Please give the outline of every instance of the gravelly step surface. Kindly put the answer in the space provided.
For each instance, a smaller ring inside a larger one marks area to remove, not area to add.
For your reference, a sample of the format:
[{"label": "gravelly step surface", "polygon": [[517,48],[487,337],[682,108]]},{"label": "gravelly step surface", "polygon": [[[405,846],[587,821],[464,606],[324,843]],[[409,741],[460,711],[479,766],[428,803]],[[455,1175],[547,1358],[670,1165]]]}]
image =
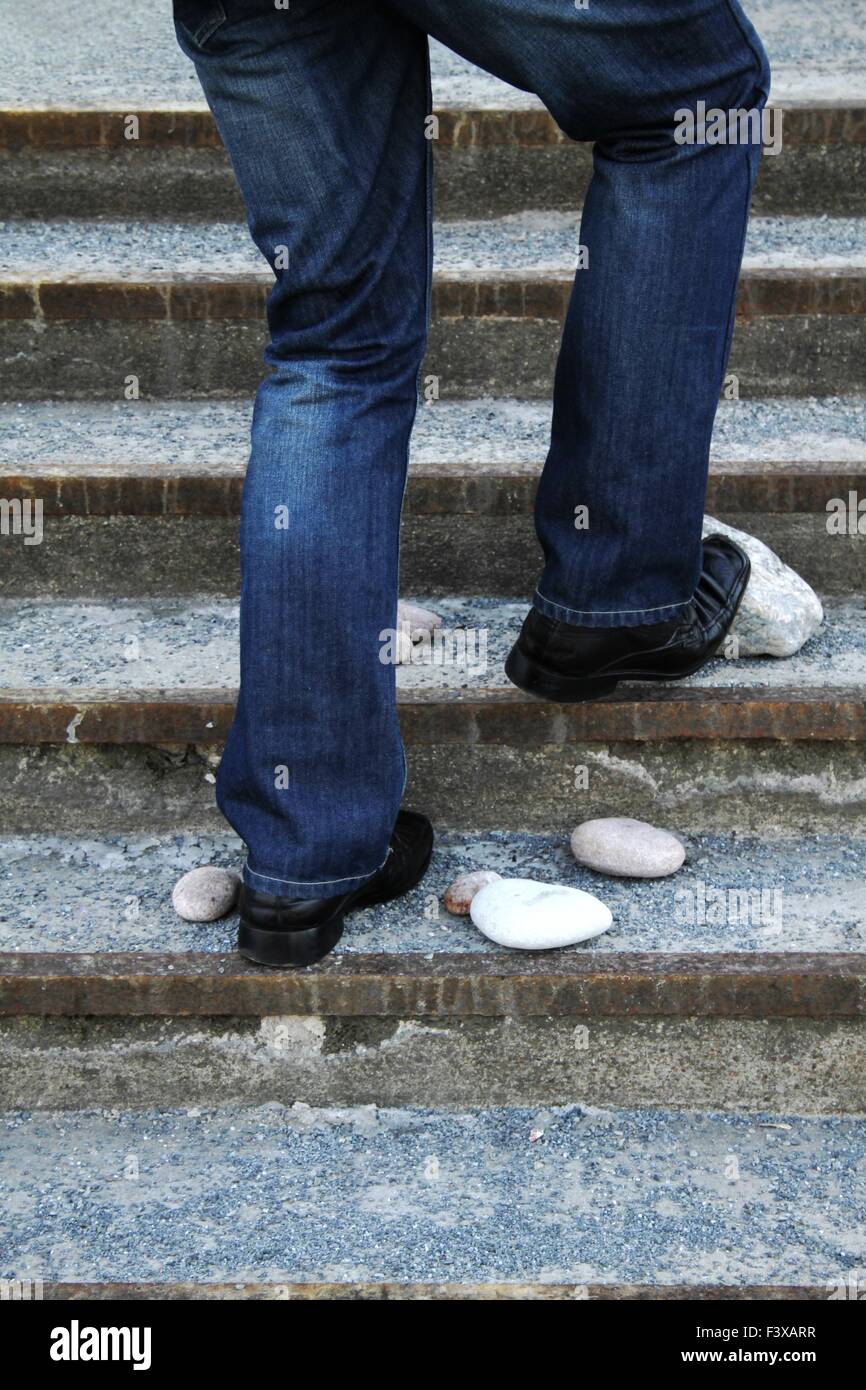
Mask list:
[{"label": "gravelly step surface", "polygon": [[[237,525],[249,448],[250,400],[19,403],[0,406],[0,494],[7,498],[33,497],[43,505],[45,537],[42,547],[6,546],[4,593],[32,597],[229,596],[238,590]],[[530,518],[536,483],[548,447],[551,403],[489,398],[465,401],[440,400],[420,407],[413,435],[401,550],[404,587],[441,595],[458,590],[516,598],[530,593],[541,561]],[[819,590],[842,595],[862,588],[862,536],[826,537],[827,502],[866,492],[866,398],[740,400],[719,405],[711,452],[707,511],[761,538]]]},{"label": "gravelly step surface", "polygon": [[2,1276],[40,1275],[46,1279],[539,1279],[553,1282],[728,1283],[836,1283],[865,1261],[862,1212],[866,1194],[866,1133],[858,1120],[566,1108],[457,1111],[360,1107],[332,1110],[270,1105],[251,1110],[48,1113],[8,1113],[3,1119]]},{"label": "gravelly step surface", "polygon": [[[267,282],[272,273],[242,226],[230,223],[14,221],[0,224],[0,274],[16,279],[31,276],[54,282],[73,275],[78,279],[138,280],[187,275],[215,277],[256,276]],[[489,220],[438,222],[434,230],[436,271],[441,274],[518,273],[525,275],[572,274],[577,261],[578,216],[561,212],[523,212]],[[757,217],[750,220],[744,259],[744,269],[846,270],[866,267],[866,218],[793,217]]]},{"label": "gravelly step surface", "polygon": [[[119,399],[131,374],[145,398],[199,398],[251,393],[260,382],[264,297],[273,275],[238,226],[129,223],[19,224],[6,240],[9,316],[2,325],[4,372],[0,395],[9,400],[56,398]],[[454,400],[496,395],[547,400],[577,253],[576,221],[568,215],[534,213],[483,222],[442,224],[436,263],[430,345],[424,372],[438,378],[442,396]],[[863,282],[866,277],[866,219],[821,219],[757,218],[737,298],[738,324],[731,364],[743,398],[862,393]]]},{"label": "gravelly step surface", "polygon": [[[7,105],[43,105],[48,91],[54,103],[107,104],[129,109],[157,103],[201,102],[201,93],[192,66],[177,50],[169,10],[161,0],[139,0],[133,7],[120,0],[81,0],[72,8],[58,10],[47,28],[38,9],[27,0],[5,0],[4,65],[0,87],[0,102]],[[866,95],[866,6],[862,0],[833,0],[822,6],[819,24],[810,0],[750,0],[746,7],[766,46],[773,66],[773,98],[778,99],[838,98],[859,99]],[[535,99],[496,80],[434,42],[432,49],[434,96],[437,103],[524,107]]]},{"label": "gravelly step surface", "polygon": [[[209,600],[198,604],[180,600],[119,601],[109,603],[0,600],[0,652],[3,686],[10,689],[170,691],[235,688],[239,677],[237,605],[230,601]],[[416,648],[414,663],[398,668],[398,687],[405,690],[476,690],[512,688],[501,667],[525,616],[527,604],[479,598],[428,599],[449,633],[436,645]],[[824,628],[793,658],[716,659],[695,676],[672,684],[676,687],[753,688],[757,689],[859,687],[866,685],[866,598],[827,599]]]},{"label": "gravelly step surface", "polygon": [[[573,952],[857,951],[866,949],[866,843],[853,837],[816,835],[778,840],[736,835],[692,835],[668,820],[687,848],[686,866],[673,878],[651,881],[617,879],[577,866],[568,846],[568,827],[560,834],[438,831],[433,863],[422,884],[405,899],[353,914],[336,953],[474,952],[496,959],[515,955],[484,939],[468,918],[454,917],[441,904],[446,888],[460,872],[491,868],[507,877],[529,877],[572,885],[600,897],[613,910],[613,929],[583,946],[548,955],[552,964]],[[0,842],[0,951],[82,951],[233,952],[237,925],[236,913],[214,924],[184,923],[171,908],[171,888],[183,872],[210,863],[239,871],[244,855],[240,841],[228,831],[224,834],[145,835],[96,838],[6,836]],[[576,797],[575,821],[581,819]]]},{"label": "gravelly step surface", "polygon": [[[0,404],[0,467],[11,472],[112,472],[126,465],[213,475],[246,467],[252,404],[239,400],[197,402],[51,402]],[[716,469],[795,460],[799,471],[827,463],[866,462],[866,399],[861,396],[722,402],[716,417],[711,456]],[[441,400],[419,408],[412,439],[412,464],[448,464],[460,469],[477,464],[528,464],[536,468],[543,463],[549,440],[550,404],[542,402],[490,398],[466,402]]]}]

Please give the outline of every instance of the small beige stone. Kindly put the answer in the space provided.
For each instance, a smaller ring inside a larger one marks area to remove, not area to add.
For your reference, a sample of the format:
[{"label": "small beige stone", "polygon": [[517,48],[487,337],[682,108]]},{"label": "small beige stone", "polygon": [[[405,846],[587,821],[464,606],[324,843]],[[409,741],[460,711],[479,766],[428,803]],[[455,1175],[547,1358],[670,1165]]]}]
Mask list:
[{"label": "small beige stone", "polygon": [[577,862],[597,872],[618,876],[642,878],[657,878],[675,873],[683,864],[685,857],[684,845],[674,835],[642,821],[624,817],[610,817],[589,820],[578,826],[571,835],[571,849]]},{"label": "small beige stone", "polygon": [[443,625],[443,619],[434,612],[418,605],[400,600],[398,604],[397,627],[402,630],[408,629],[409,635],[412,642],[419,642],[424,635]]},{"label": "small beige stone", "polygon": [[469,915],[471,903],[476,893],[486,885],[500,879],[501,875],[494,871],[479,870],[463,874],[453,881],[444,895],[444,906],[451,913],[457,915]]},{"label": "small beige stone", "polygon": [[210,922],[225,916],[233,907],[239,891],[240,881],[238,875],[228,870],[213,866],[204,866],[192,870],[181,877],[175,885],[172,894],[172,902],[176,912],[187,922]]}]

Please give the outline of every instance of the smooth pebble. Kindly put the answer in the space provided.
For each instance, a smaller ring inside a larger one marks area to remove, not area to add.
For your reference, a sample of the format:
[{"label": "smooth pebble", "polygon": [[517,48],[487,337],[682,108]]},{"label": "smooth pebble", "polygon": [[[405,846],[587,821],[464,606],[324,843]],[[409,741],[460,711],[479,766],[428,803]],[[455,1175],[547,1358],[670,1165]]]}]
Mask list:
[{"label": "smooth pebble", "polygon": [[414,642],[420,641],[424,635],[439,627],[443,626],[443,620],[437,613],[415,604],[401,600],[398,603],[398,611],[397,624],[400,629],[408,628],[410,639]]},{"label": "smooth pebble", "polygon": [[495,871],[479,870],[460,875],[447,889],[444,896],[444,906],[451,913],[457,915],[469,915],[471,902],[479,890],[488,884],[500,880],[502,876]]},{"label": "smooth pebble", "polygon": [[240,880],[237,874],[222,868],[211,866],[205,866],[191,870],[180,878],[175,885],[172,894],[172,902],[176,912],[185,920],[193,922],[207,922],[216,920],[226,915],[232,908],[238,895]]},{"label": "smooth pebble", "polygon": [[619,876],[641,878],[659,878],[675,873],[683,864],[685,857],[684,845],[672,834],[642,821],[625,817],[609,817],[589,820],[578,826],[572,833],[570,842],[573,855],[578,863],[598,872]]},{"label": "smooth pebble", "polygon": [[473,922],[484,935],[498,944],[516,949],[541,950],[567,946],[599,935],[612,925],[612,914],[605,904],[592,895],[568,886],[545,883],[530,879],[503,878],[480,889],[472,900],[470,914]]},{"label": "smooth pebble", "polygon": [[739,544],[749,556],[751,563],[750,578],[730,634],[736,640],[735,656],[768,655],[782,657],[794,655],[821,627],[824,615],[820,600],[811,587],[759,539],[708,516],[704,518],[703,535],[721,533]]}]

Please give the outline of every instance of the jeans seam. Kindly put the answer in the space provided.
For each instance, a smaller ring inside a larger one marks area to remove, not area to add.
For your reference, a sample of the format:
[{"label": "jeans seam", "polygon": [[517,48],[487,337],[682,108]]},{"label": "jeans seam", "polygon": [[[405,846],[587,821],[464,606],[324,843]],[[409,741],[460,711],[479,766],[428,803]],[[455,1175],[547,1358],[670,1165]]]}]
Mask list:
[{"label": "jeans seam", "polygon": [[[421,383],[432,312],[432,247],[433,179],[432,144],[425,136],[425,166],[423,184],[425,212],[425,293],[424,316],[424,350],[421,355],[416,373],[414,405],[406,442],[406,462],[400,510],[402,516],[409,479],[409,460],[412,435],[417,414],[421,390]],[[429,50],[429,40],[425,34],[424,41],[427,56],[426,65],[426,106],[429,113],[433,105]],[[409,772],[404,743],[401,736],[400,741],[403,770],[403,777],[400,799],[402,803],[408,781]],[[402,528],[398,533],[397,569],[399,597],[402,552]]]},{"label": "jeans seam", "polygon": [[[757,74],[759,78],[764,67],[764,61],[752,38],[745,27],[735,5],[734,0],[724,0],[730,15],[736,24],[755,61],[757,68]],[[758,90],[764,92],[765,98],[769,96],[769,89],[765,93],[763,87],[759,85]]]},{"label": "jeans seam", "polygon": [[264,874],[250,867],[248,860],[246,866],[247,870],[253,877],[277,884],[292,887],[325,887],[345,883],[363,882],[376,874],[383,867],[387,860],[387,853],[379,865],[369,872],[325,880],[295,880]]},{"label": "jeans seam", "polygon": [[678,602],[648,608],[644,607],[629,609],[599,610],[577,610],[551,599],[542,593],[541,588],[536,588],[536,595],[547,603],[566,612],[589,616],[612,616],[651,613],[684,608],[691,602],[691,598]]},{"label": "jeans seam", "polygon": [[180,26],[189,37],[193,45],[202,51],[210,39],[227,21],[227,17],[223,0],[212,0],[210,11],[206,17],[201,20],[194,31],[182,21],[177,21]]}]

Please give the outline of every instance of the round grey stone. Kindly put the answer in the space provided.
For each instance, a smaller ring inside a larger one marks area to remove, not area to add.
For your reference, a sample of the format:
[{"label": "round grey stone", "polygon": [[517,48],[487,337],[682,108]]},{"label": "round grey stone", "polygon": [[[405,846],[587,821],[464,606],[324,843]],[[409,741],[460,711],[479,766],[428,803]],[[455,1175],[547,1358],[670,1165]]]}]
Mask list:
[{"label": "round grey stone", "polygon": [[211,866],[204,866],[192,870],[181,877],[175,885],[172,894],[172,902],[176,912],[185,920],[193,922],[210,922],[225,916],[233,907],[239,891],[240,880],[237,874],[222,868]]},{"label": "round grey stone", "polygon": [[642,821],[625,817],[609,817],[589,820],[578,826],[571,835],[571,848],[577,862],[598,872],[622,877],[655,878],[670,875],[682,866],[685,856],[684,846],[676,836]]}]

